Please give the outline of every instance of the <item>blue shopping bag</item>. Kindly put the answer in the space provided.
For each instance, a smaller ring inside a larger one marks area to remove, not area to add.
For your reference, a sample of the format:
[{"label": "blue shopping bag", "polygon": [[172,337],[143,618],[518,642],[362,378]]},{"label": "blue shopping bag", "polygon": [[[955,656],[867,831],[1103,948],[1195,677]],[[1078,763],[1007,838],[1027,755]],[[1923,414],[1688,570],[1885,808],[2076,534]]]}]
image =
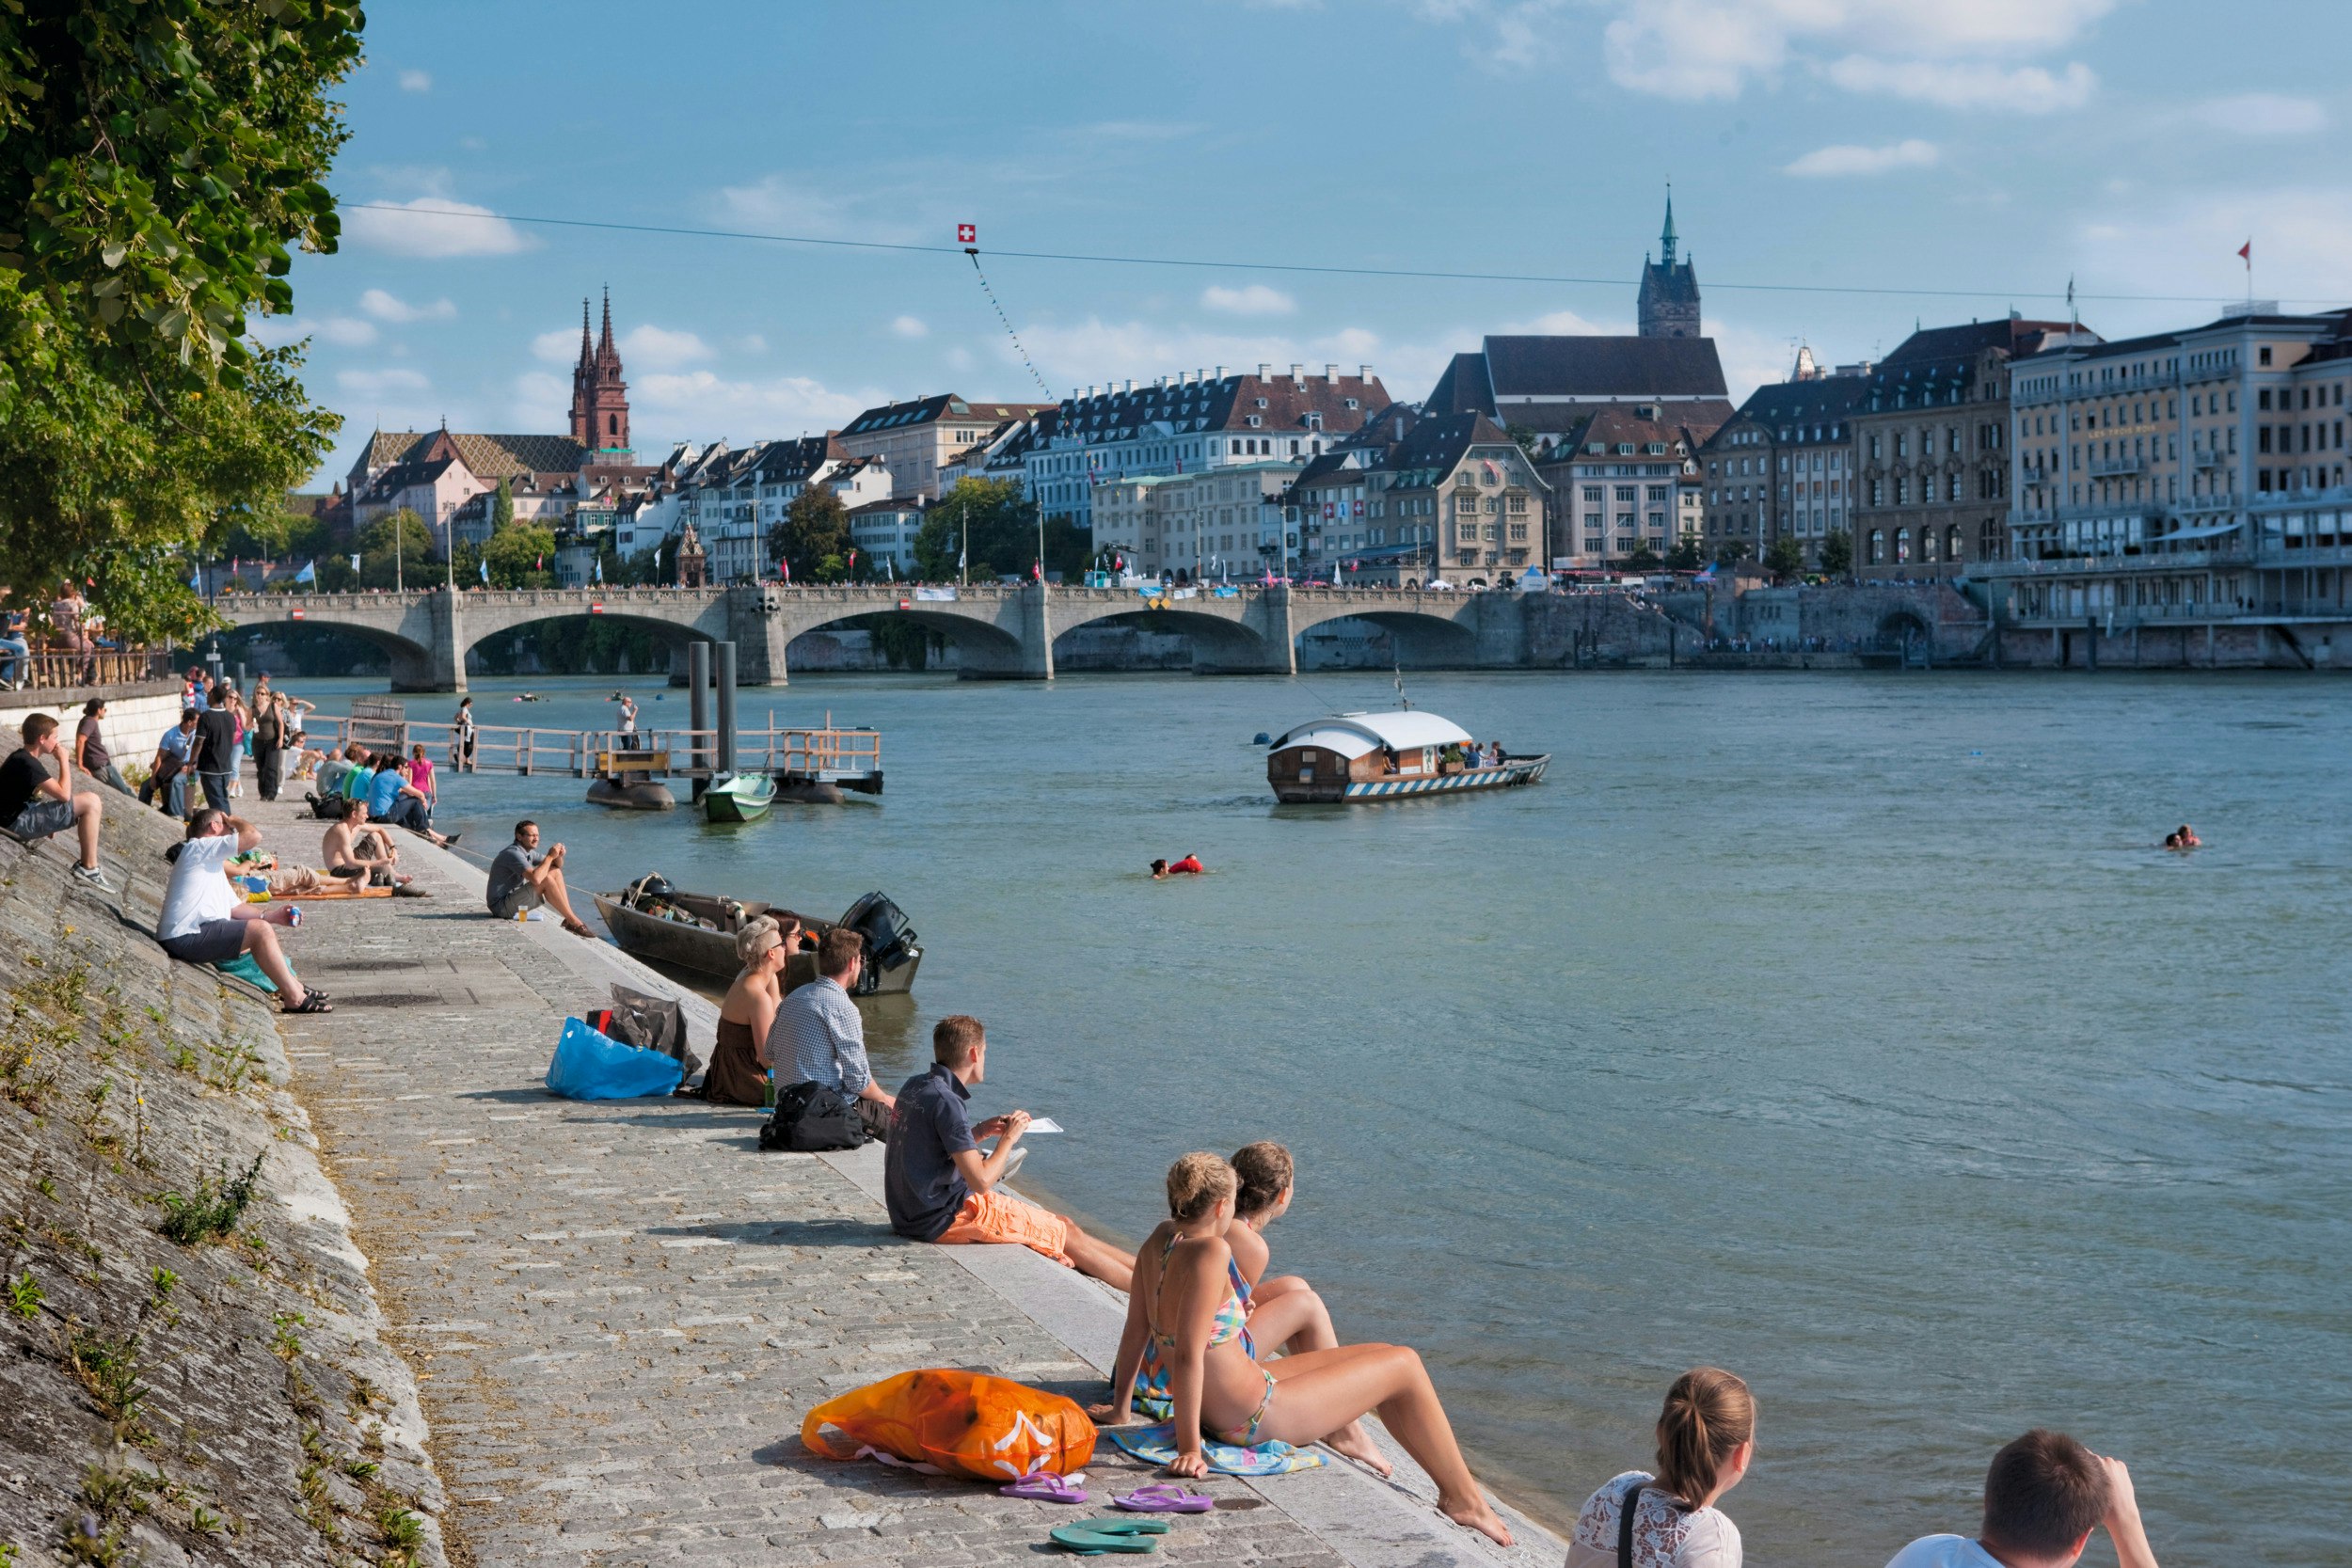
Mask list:
[{"label": "blue shopping bag", "polygon": [[579,1018],[566,1018],[545,1081],[555,1095],[582,1100],[613,1100],[670,1095],[681,1082],[681,1064],[668,1053],[631,1047],[602,1034]]}]

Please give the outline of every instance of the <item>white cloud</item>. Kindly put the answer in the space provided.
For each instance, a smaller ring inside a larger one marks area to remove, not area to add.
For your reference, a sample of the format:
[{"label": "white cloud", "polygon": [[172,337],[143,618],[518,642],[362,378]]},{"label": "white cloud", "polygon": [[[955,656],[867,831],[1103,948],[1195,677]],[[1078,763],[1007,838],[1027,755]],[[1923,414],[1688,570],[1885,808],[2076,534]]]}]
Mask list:
[{"label": "white cloud", "polygon": [[969,372],[974,368],[975,360],[967,349],[960,345],[949,348],[944,358],[950,369],[961,372]]},{"label": "white cloud", "polygon": [[1201,295],[1201,305],[1207,309],[1238,316],[1283,315],[1293,313],[1296,308],[1293,297],[1264,284],[1253,283],[1238,289],[1216,286],[1208,287]]},{"label": "white cloud", "polygon": [[535,248],[536,242],[486,208],[431,195],[409,202],[342,207],[343,238],[358,245],[403,256],[430,259],[506,255]]},{"label": "white cloud", "polygon": [[2066,46],[2112,8],[2118,0],[1606,0],[1617,13],[1605,28],[1603,55],[1613,81],[1631,90],[1685,100],[1737,98],[1752,80],[1772,87],[1791,63],[1817,66],[1829,55],[1848,56],[1882,70],[1864,90],[1890,91],[1889,78],[1912,87],[1910,95],[1951,106],[2015,108],[2022,103],[2052,108],[2087,95],[2092,83],[2088,68],[2075,63],[2058,75],[1997,84],[1906,73],[1908,66],[1986,66]]},{"label": "white cloud", "polygon": [[1193,135],[1204,128],[1198,123],[1136,120],[1113,120],[1095,123],[1084,128],[1081,134],[1085,137],[1129,141],[1165,141],[1178,139]]},{"label": "white cloud", "polygon": [[930,329],[927,324],[915,317],[902,314],[895,318],[890,325],[890,330],[898,336],[909,339],[918,339],[928,336]]},{"label": "white cloud", "polygon": [[1790,176],[1816,178],[1877,175],[1899,169],[1933,166],[1941,156],[1936,145],[1915,138],[1878,147],[1856,145],[1832,145],[1809,151],[1782,169]]},{"label": "white cloud", "polygon": [[1837,59],[1824,68],[1828,79],[1851,91],[1898,97],[1956,109],[2042,114],[2079,107],[2090,99],[2098,83],[2090,69],[2077,60],[2056,73],[2036,65],[2009,68],[1984,62],[1893,61],[1857,55]]},{"label": "white cloud", "polygon": [[365,346],[374,341],[378,332],[371,323],[352,317],[336,316],[321,319],[264,315],[247,323],[247,331],[254,341],[269,347],[282,347],[309,338],[346,347]]},{"label": "white cloud", "polygon": [[2246,135],[2296,135],[2312,134],[2325,129],[2330,121],[2325,106],[2311,99],[2258,92],[2207,100],[2197,106],[2195,113],[2206,125]]},{"label": "white cloud", "polygon": [[624,362],[633,372],[641,368],[653,371],[675,370],[713,356],[710,347],[692,331],[675,331],[643,324],[623,334],[615,342]]},{"label": "white cloud", "polygon": [[375,371],[347,370],[338,372],[335,382],[342,390],[365,395],[389,392],[421,391],[429,387],[429,381],[421,372],[396,367]]},{"label": "white cloud", "polygon": [[384,321],[399,324],[455,319],[457,312],[453,303],[446,297],[422,305],[411,305],[382,289],[370,288],[359,298],[359,308],[368,314]]},{"label": "white cloud", "polygon": [[[2076,244],[2086,293],[2126,292],[2206,296],[2217,305],[2245,295],[2246,273],[2235,251],[2252,237],[2255,290],[2261,297],[2280,299],[2293,309],[2342,305],[2345,293],[2340,259],[2352,251],[2352,184],[2250,188],[2233,185],[2186,189],[2161,206],[2140,197],[2120,200],[2080,225]],[[2085,322],[2109,337],[2175,326],[2202,318],[2199,306],[2175,304],[2127,306],[2091,301],[2083,306]]]},{"label": "white cloud", "polygon": [[[716,201],[724,221],[759,230],[818,238],[855,238],[902,244],[917,237],[917,231],[891,213],[902,214],[908,209],[903,202],[890,204],[887,210],[876,207],[865,192],[843,199],[781,174],[769,176],[753,184],[721,188]],[[928,236],[944,242],[953,231]]]},{"label": "white cloud", "polygon": [[1470,30],[1461,47],[1462,56],[1483,69],[1501,75],[1530,71],[1554,58],[1558,52],[1559,25],[1551,16],[1563,8],[1565,0],[1413,0],[1410,9],[1423,22],[1437,25],[1460,25]]},{"label": "white cloud", "polygon": [[675,373],[661,372],[631,377],[632,414],[640,428],[662,428],[705,439],[721,436],[736,442],[836,428],[866,408],[891,401],[891,394],[880,388],[843,392],[804,375],[754,380],[725,378],[707,369]]},{"label": "white cloud", "polygon": [[750,354],[764,354],[768,349],[769,345],[763,334],[753,332],[741,336],[734,341],[734,346],[739,351]]},{"label": "white cloud", "polygon": [[509,415],[514,430],[558,430],[566,428],[569,416],[571,388],[565,379],[546,372],[526,372],[515,379],[516,397]]},{"label": "white cloud", "polygon": [[404,70],[398,73],[398,85],[402,91],[416,93],[426,93],[431,90],[433,83],[430,73],[421,70]]}]

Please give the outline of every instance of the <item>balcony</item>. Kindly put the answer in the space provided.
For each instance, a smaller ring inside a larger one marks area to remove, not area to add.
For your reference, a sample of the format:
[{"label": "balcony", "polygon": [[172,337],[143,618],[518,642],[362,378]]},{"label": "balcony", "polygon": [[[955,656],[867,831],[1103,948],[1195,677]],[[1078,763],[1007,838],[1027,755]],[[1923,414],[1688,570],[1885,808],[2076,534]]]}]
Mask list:
[{"label": "balcony", "polygon": [[2149,460],[2142,456],[2121,456],[2113,458],[2092,460],[2087,466],[2087,471],[2093,477],[2110,477],[2137,475],[2146,471]]}]

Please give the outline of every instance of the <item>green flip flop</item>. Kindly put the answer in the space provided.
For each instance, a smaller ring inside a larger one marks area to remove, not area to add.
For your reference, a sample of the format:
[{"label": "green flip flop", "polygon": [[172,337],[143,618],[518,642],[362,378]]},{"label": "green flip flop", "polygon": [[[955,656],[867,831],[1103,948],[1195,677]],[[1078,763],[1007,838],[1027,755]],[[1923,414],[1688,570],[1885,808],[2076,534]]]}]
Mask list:
[{"label": "green flip flop", "polygon": [[1156,1551],[1156,1537],[1169,1532],[1171,1526],[1165,1518],[1125,1516],[1094,1518],[1053,1528],[1050,1533],[1051,1541],[1077,1555],[1146,1554]]}]

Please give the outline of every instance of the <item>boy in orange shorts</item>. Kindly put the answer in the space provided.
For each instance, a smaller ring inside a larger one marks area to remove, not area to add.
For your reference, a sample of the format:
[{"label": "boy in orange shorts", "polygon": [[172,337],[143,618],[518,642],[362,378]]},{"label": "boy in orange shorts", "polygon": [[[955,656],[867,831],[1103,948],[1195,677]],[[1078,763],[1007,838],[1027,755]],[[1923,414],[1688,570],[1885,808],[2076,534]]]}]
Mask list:
[{"label": "boy in orange shorts", "polygon": [[[945,1017],[933,1030],[934,1064],[928,1073],[908,1081],[898,1095],[885,1156],[885,1196],[894,1231],[915,1240],[944,1243],[1020,1244],[1125,1291],[1131,1285],[1134,1257],[1089,1236],[1067,1218],[995,1188],[1011,1165],[1013,1148],[1031,1119],[1025,1110],[971,1123],[968,1117],[969,1086],[983,1080],[987,1046],[982,1023],[966,1014]],[[982,1155],[977,1139],[995,1137],[994,1151]]]}]

